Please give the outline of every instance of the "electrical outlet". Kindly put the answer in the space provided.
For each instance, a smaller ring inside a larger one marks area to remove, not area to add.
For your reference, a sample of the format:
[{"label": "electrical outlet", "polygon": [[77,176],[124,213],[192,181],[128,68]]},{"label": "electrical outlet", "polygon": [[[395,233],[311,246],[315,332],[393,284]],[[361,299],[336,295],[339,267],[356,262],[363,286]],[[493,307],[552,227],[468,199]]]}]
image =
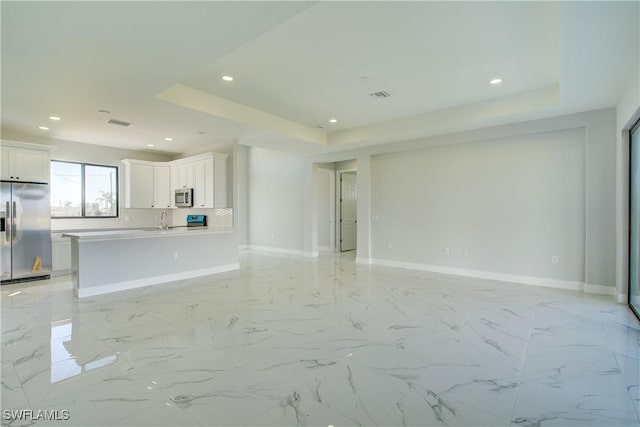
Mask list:
[{"label": "electrical outlet", "polygon": [[443,253],[444,251],[444,255],[449,256],[450,254],[450,249],[449,247],[445,247]]},{"label": "electrical outlet", "polygon": [[392,249],[392,245],[390,241],[387,241],[387,249]]},{"label": "electrical outlet", "polygon": [[462,252],[464,257],[468,257],[470,255],[470,251],[467,249],[463,249],[463,251]]},{"label": "electrical outlet", "polygon": [[559,257],[557,256],[552,256],[551,259],[551,263],[554,264],[558,264],[559,262]]},{"label": "electrical outlet", "polygon": [[174,252],[173,257],[174,259],[178,259],[179,255],[178,257],[178,252],[176,252],[178,251]]},{"label": "electrical outlet", "polygon": [[275,240],[275,236],[273,235],[271,235],[271,240]]}]

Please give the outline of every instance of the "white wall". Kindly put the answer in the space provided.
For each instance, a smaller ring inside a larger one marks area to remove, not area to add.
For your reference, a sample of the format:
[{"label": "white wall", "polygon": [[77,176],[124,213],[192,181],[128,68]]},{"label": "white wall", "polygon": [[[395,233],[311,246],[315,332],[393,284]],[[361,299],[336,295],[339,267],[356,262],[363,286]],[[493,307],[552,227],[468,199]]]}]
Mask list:
[{"label": "white wall", "polygon": [[233,222],[239,236],[239,244],[242,248],[249,244],[249,148],[247,145],[235,144],[233,148],[233,176],[232,180],[234,188],[233,195]]},{"label": "white wall", "polygon": [[[579,282],[583,282],[585,275],[585,130],[575,129],[390,154],[372,157],[371,208],[372,217],[371,234],[372,258],[381,259]],[[559,264],[551,264],[551,256],[559,256]],[[450,248],[450,255],[444,255],[444,247]]]},{"label": "white wall", "polygon": [[[584,192],[584,249],[582,253],[584,268],[584,290],[614,294],[616,255],[615,228],[616,224],[615,199],[616,157],[616,121],[614,108],[593,111],[442,135],[313,156],[305,160],[305,166],[310,168],[313,163],[334,162],[356,158],[358,169],[358,262],[371,262],[372,243],[367,240],[372,229],[372,203],[368,200],[378,189],[368,187],[369,183],[374,184],[376,171],[370,170],[371,158],[375,163],[375,156],[464,144],[468,147],[488,141],[531,136],[538,134],[583,128],[584,162],[584,183],[576,191]],[[305,217],[303,231],[304,251],[314,253],[314,231],[312,217],[313,212],[310,200],[304,200]],[[418,173],[424,167],[419,165],[417,169],[408,167],[406,173]],[[535,271],[535,277],[544,277],[546,270]],[[533,283],[554,285],[548,281],[528,281]],[[574,283],[569,287],[580,288],[582,284]],[[463,268],[463,264],[452,264],[452,268],[456,267]],[[412,205],[402,204],[410,210]]]},{"label": "white wall", "polygon": [[299,254],[302,248],[303,194],[304,183],[303,174],[303,159],[299,156],[291,155],[264,149],[251,147],[248,152],[249,176],[249,241],[251,247],[273,248]]},{"label": "white wall", "polygon": [[335,225],[334,221],[335,211],[335,172],[330,169],[319,166],[316,170],[316,175],[315,180],[316,186],[318,221],[318,248],[326,250],[333,249],[333,243],[331,238],[335,231]]}]

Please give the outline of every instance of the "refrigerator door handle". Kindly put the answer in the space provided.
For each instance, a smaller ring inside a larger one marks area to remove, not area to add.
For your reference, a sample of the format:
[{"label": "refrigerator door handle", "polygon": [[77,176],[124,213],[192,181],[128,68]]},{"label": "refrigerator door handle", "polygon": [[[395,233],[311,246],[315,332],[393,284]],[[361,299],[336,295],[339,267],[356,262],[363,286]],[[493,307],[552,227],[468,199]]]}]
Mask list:
[{"label": "refrigerator door handle", "polygon": [[11,228],[12,221],[12,217],[10,213],[10,203],[8,200],[6,203],[6,208],[5,229],[5,236],[7,241],[11,241],[12,227]]},{"label": "refrigerator door handle", "polygon": [[16,215],[16,201],[13,201],[12,218],[11,229],[12,227],[12,239],[10,240],[15,241],[16,239],[16,234],[17,236],[16,229],[16,221],[15,223]]}]

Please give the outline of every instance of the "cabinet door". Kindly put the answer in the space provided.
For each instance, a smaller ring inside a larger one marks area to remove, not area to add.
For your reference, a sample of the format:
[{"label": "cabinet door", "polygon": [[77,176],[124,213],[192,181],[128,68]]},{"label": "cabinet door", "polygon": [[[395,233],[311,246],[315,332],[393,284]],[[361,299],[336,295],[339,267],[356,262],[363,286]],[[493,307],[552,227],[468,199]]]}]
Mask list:
[{"label": "cabinet door", "polygon": [[130,166],[129,181],[131,182],[126,183],[129,193],[130,208],[149,208],[153,207],[154,201],[154,169],[152,165],[132,164]]},{"label": "cabinet door", "polygon": [[195,186],[195,167],[194,163],[188,163],[183,166],[185,166],[186,182],[185,187],[188,188],[194,188]]},{"label": "cabinet door", "polygon": [[193,163],[184,163],[186,164],[181,164],[174,167],[175,169],[174,176],[175,174],[175,182],[172,183],[175,189],[186,188],[194,188],[194,170]]},{"label": "cabinet door", "polygon": [[214,194],[213,159],[208,159],[194,163],[194,207],[209,208],[214,208]]},{"label": "cabinet door", "polygon": [[178,185],[178,166],[171,166],[170,169],[170,181],[171,185],[170,196],[170,206],[171,208],[175,208],[175,189],[179,188]]},{"label": "cabinet door", "polygon": [[171,174],[170,167],[166,166],[154,166],[154,200],[153,207],[165,209],[171,207]]},{"label": "cabinet door", "polygon": [[48,152],[38,150],[18,149],[13,150],[13,157],[12,161],[14,168],[15,179],[21,181],[44,183],[49,183],[49,156]]},{"label": "cabinet door", "polygon": [[14,149],[7,147],[2,146],[0,149],[0,171],[1,175],[0,178],[3,180],[14,180],[13,171],[13,162],[11,159]]},{"label": "cabinet door", "polygon": [[207,186],[206,179],[206,170],[204,162],[197,162],[193,165],[194,169],[194,207],[206,207],[207,202],[206,197],[206,190]]},{"label": "cabinet door", "polygon": [[176,166],[176,177],[177,179],[175,188],[179,189],[181,188],[185,188],[187,185],[187,176],[186,165],[183,164],[181,165]]},{"label": "cabinet door", "polygon": [[68,238],[52,238],[52,269],[53,273],[58,273],[63,274],[71,269],[71,244]]}]

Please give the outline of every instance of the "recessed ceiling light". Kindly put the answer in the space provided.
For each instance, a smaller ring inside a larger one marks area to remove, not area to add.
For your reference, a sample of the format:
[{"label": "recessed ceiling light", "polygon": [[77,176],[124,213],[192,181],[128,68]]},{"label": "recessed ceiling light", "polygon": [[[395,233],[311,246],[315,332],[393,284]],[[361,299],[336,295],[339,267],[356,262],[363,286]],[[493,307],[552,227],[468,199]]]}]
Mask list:
[{"label": "recessed ceiling light", "polygon": [[155,147],[155,145],[153,144],[145,144],[149,147]]},{"label": "recessed ceiling light", "polygon": [[38,129],[43,130],[49,130],[49,128],[45,126],[38,126]]},{"label": "recessed ceiling light", "polygon": [[333,118],[328,121],[331,123],[336,123],[337,121],[337,119]]},{"label": "recessed ceiling light", "polygon": [[207,133],[203,131],[199,131],[198,134],[203,135],[205,135]]},{"label": "recessed ceiling light", "polygon": [[173,138],[169,137],[167,137],[166,136],[165,141],[173,141]]},{"label": "recessed ceiling light", "polygon": [[97,113],[106,114],[110,114],[110,111],[102,109],[97,111],[99,112]]},{"label": "recessed ceiling light", "polygon": [[226,75],[222,77],[222,81],[223,80],[227,82],[230,82],[234,80],[232,76]]},{"label": "recessed ceiling light", "polygon": [[60,121],[61,119],[60,117],[54,116],[49,116],[49,119],[53,121]]},{"label": "recessed ceiling light", "polygon": [[488,82],[492,85],[498,85],[502,83],[502,79],[500,78],[494,78]]}]

